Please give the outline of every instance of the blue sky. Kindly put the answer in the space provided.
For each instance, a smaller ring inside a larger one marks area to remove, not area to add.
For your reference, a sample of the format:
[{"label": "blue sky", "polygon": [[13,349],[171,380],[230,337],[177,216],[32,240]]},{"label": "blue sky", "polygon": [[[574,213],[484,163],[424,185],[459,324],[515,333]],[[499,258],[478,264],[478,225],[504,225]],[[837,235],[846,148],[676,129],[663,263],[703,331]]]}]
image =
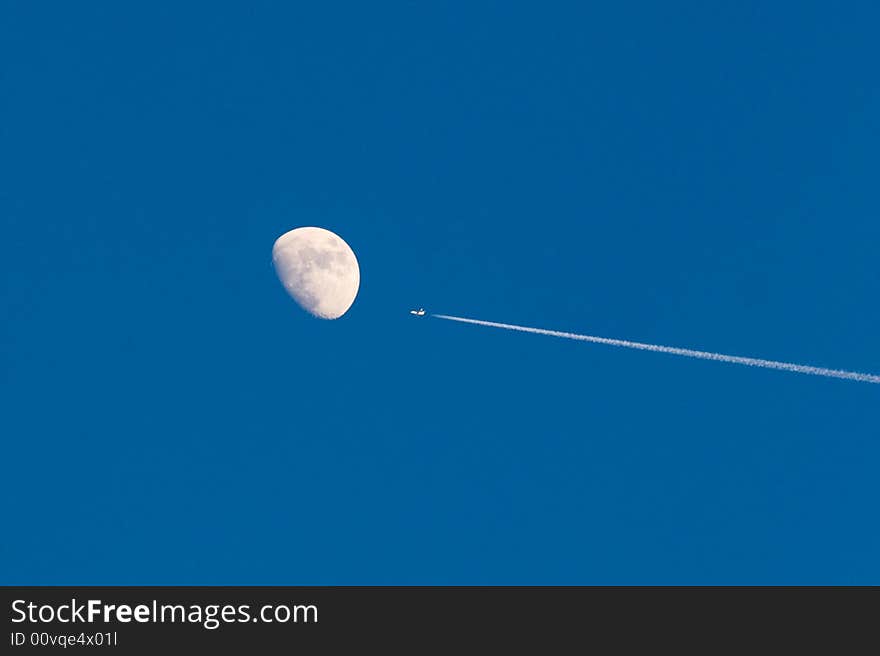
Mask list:
[{"label": "blue sky", "polygon": [[[344,3],[307,7],[289,3],[56,3],[53,8],[13,1],[0,19],[0,307],[0,434],[2,442],[0,582],[40,584],[529,584],[880,583],[878,387],[871,385],[705,362],[409,317],[410,307],[539,327],[878,373],[880,201],[877,194],[880,103],[876,3],[550,3]],[[335,323],[312,319],[286,296],[271,267],[271,244],[285,231],[305,224],[330,228],[352,245],[361,265],[361,290],[350,312]]]}]

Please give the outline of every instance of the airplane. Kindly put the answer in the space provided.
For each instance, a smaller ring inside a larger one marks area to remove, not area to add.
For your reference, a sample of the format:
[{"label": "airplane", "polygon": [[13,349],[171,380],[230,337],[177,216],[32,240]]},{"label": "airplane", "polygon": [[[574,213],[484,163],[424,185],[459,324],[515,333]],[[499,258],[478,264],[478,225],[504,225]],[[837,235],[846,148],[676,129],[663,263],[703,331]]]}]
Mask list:
[{"label": "airplane", "polygon": [[417,310],[410,310],[410,314],[415,316],[419,316],[420,317],[425,315],[425,311],[424,308],[420,308]]}]

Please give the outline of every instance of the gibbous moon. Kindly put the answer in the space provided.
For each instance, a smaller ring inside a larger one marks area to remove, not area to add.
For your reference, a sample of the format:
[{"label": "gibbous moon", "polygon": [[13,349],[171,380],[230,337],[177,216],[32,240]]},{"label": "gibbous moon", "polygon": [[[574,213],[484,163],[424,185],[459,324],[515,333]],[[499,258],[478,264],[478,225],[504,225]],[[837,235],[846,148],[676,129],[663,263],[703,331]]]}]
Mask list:
[{"label": "gibbous moon", "polygon": [[338,319],[352,306],[359,288],[360,276],[358,263],[353,251],[344,240],[332,232],[318,227],[303,227],[289,231],[277,239],[273,247],[273,261],[277,275],[290,296],[305,310],[315,316],[324,319]]}]

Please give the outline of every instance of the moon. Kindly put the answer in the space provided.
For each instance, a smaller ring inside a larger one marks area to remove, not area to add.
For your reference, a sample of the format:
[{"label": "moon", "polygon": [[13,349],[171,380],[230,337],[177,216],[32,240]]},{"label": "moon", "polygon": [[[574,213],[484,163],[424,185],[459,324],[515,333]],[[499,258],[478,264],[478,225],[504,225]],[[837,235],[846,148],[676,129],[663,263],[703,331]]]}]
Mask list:
[{"label": "moon", "polygon": [[273,247],[273,262],[277,275],[288,293],[304,310],[321,319],[337,319],[346,313],[353,303],[358,292],[360,280],[359,266],[353,251],[345,241],[333,232],[319,227],[300,227],[280,235]]}]

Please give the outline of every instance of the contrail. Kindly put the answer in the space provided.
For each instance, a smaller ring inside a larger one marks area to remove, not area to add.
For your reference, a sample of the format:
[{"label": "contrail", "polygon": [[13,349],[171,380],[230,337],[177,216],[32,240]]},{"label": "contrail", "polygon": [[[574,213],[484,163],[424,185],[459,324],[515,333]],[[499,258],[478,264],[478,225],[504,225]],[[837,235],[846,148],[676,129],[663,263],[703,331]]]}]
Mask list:
[{"label": "contrail", "polygon": [[603,344],[634,349],[664,353],[701,359],[712,360],[749,366],[781,370],[812,375],[837,378],[869,383],[880,384],[880,376],[876,375],[810,366],[755,358],[727,355],[709,352],[628,341],[550,330],[437,314],[431,314],[436,318],[522,332],[540,334],[569,339]]}]

